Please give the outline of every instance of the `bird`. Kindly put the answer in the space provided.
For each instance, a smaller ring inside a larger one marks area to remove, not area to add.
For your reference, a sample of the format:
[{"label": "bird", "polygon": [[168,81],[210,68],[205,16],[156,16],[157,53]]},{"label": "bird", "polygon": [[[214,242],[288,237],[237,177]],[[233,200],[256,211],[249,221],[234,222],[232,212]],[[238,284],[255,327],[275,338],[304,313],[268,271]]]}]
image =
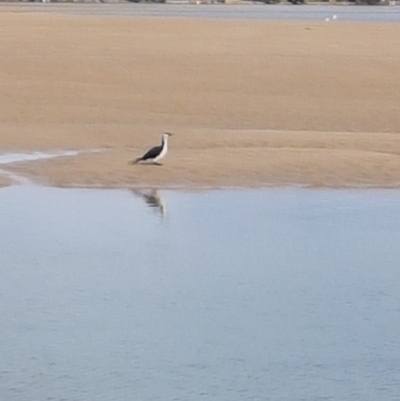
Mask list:
[{"label": "bird", "polygon": [[162,136],[162,140],[161,145],[157,146],[154,147],[149,150],[142,156],[138,158],[131,162],[131,164],[136,164],[143,161],[144,162],[151,162],[156,165],[160,165],[162,164],[158,162],[166,156],[168,149],[168,138],[174,134],[167,132],[165,132]]}]

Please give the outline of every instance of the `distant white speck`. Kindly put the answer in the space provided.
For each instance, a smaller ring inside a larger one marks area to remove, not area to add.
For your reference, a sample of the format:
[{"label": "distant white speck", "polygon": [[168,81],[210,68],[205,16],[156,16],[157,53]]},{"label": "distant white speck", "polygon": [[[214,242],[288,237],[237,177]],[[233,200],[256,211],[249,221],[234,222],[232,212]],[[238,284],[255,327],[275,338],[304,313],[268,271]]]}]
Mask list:
[{"label": "distant white speck", "polygon": [[337,19],[337,15],[335,13],[332,17],[333,20],[336,20]]},{"label": "distant white speck", "polygon": [[331,20],[329,18],[325,18],[325,21],[328,22]]}]

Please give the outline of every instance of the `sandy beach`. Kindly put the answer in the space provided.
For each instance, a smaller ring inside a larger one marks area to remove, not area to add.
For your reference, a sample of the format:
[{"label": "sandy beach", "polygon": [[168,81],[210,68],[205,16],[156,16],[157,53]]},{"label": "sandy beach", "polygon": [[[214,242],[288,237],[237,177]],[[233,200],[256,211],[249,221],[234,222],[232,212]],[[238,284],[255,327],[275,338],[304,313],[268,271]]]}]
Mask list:
[{"label": "sandy beach", "polygon": [[[0,9],[0,153],[16,152],[102,149],[96,153],[83,152],[79,156],[1,166],[7,170],[47,184],[61,186],[148,187],[199,187],[285,185],[292,184],[329,187],[360,186],[400,187],[400,26],[395,24],[356,23],[233,21],[144,18],[140,19],[19,13],[11,8]],[[162,131],[174,132],[163,167],[131,165],[128,162],[159,142]],[[0,174],[0,186],[10,181]]]}]

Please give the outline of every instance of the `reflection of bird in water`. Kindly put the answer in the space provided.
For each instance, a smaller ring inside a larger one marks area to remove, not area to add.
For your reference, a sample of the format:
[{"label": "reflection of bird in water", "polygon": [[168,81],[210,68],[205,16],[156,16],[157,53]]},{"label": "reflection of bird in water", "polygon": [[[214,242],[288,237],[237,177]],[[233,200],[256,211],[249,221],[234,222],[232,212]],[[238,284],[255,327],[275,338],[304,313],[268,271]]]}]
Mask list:
[{"label": "reflection of bird in water", "polygon": [[131,189],[132,193],[143,198],[146,203],[150,208],[159,212],[162,217],[164,217],[166,213],[166,205],[162,198],[158,194],[157,190],[153,189],[148,191],[141,190]]},{"label": "reflection of bird in water", "polygon": [[142,156],[131,162],[131,164],[136,164],[143,161],[144,162],[152,162],[153,164],[160,165],[162,165],[158,162],[165,157],[167,153],[168,149],[168,138],[174,134],[172,134],[167,132],[162,135],[162,140],[161,145],[157,146],[154,147],[149,150]]}]

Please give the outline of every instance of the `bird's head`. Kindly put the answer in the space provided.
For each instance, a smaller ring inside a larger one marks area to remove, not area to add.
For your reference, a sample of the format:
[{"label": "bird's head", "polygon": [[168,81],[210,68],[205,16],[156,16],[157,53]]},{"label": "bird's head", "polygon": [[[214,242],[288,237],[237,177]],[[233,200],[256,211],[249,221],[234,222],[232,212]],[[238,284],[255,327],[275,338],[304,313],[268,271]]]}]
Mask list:
[{"label": "bird's head", "polygon": [[172,133],[166,132],[163,134],[163,138],[167,139],[169,137],[173,135]]}]

